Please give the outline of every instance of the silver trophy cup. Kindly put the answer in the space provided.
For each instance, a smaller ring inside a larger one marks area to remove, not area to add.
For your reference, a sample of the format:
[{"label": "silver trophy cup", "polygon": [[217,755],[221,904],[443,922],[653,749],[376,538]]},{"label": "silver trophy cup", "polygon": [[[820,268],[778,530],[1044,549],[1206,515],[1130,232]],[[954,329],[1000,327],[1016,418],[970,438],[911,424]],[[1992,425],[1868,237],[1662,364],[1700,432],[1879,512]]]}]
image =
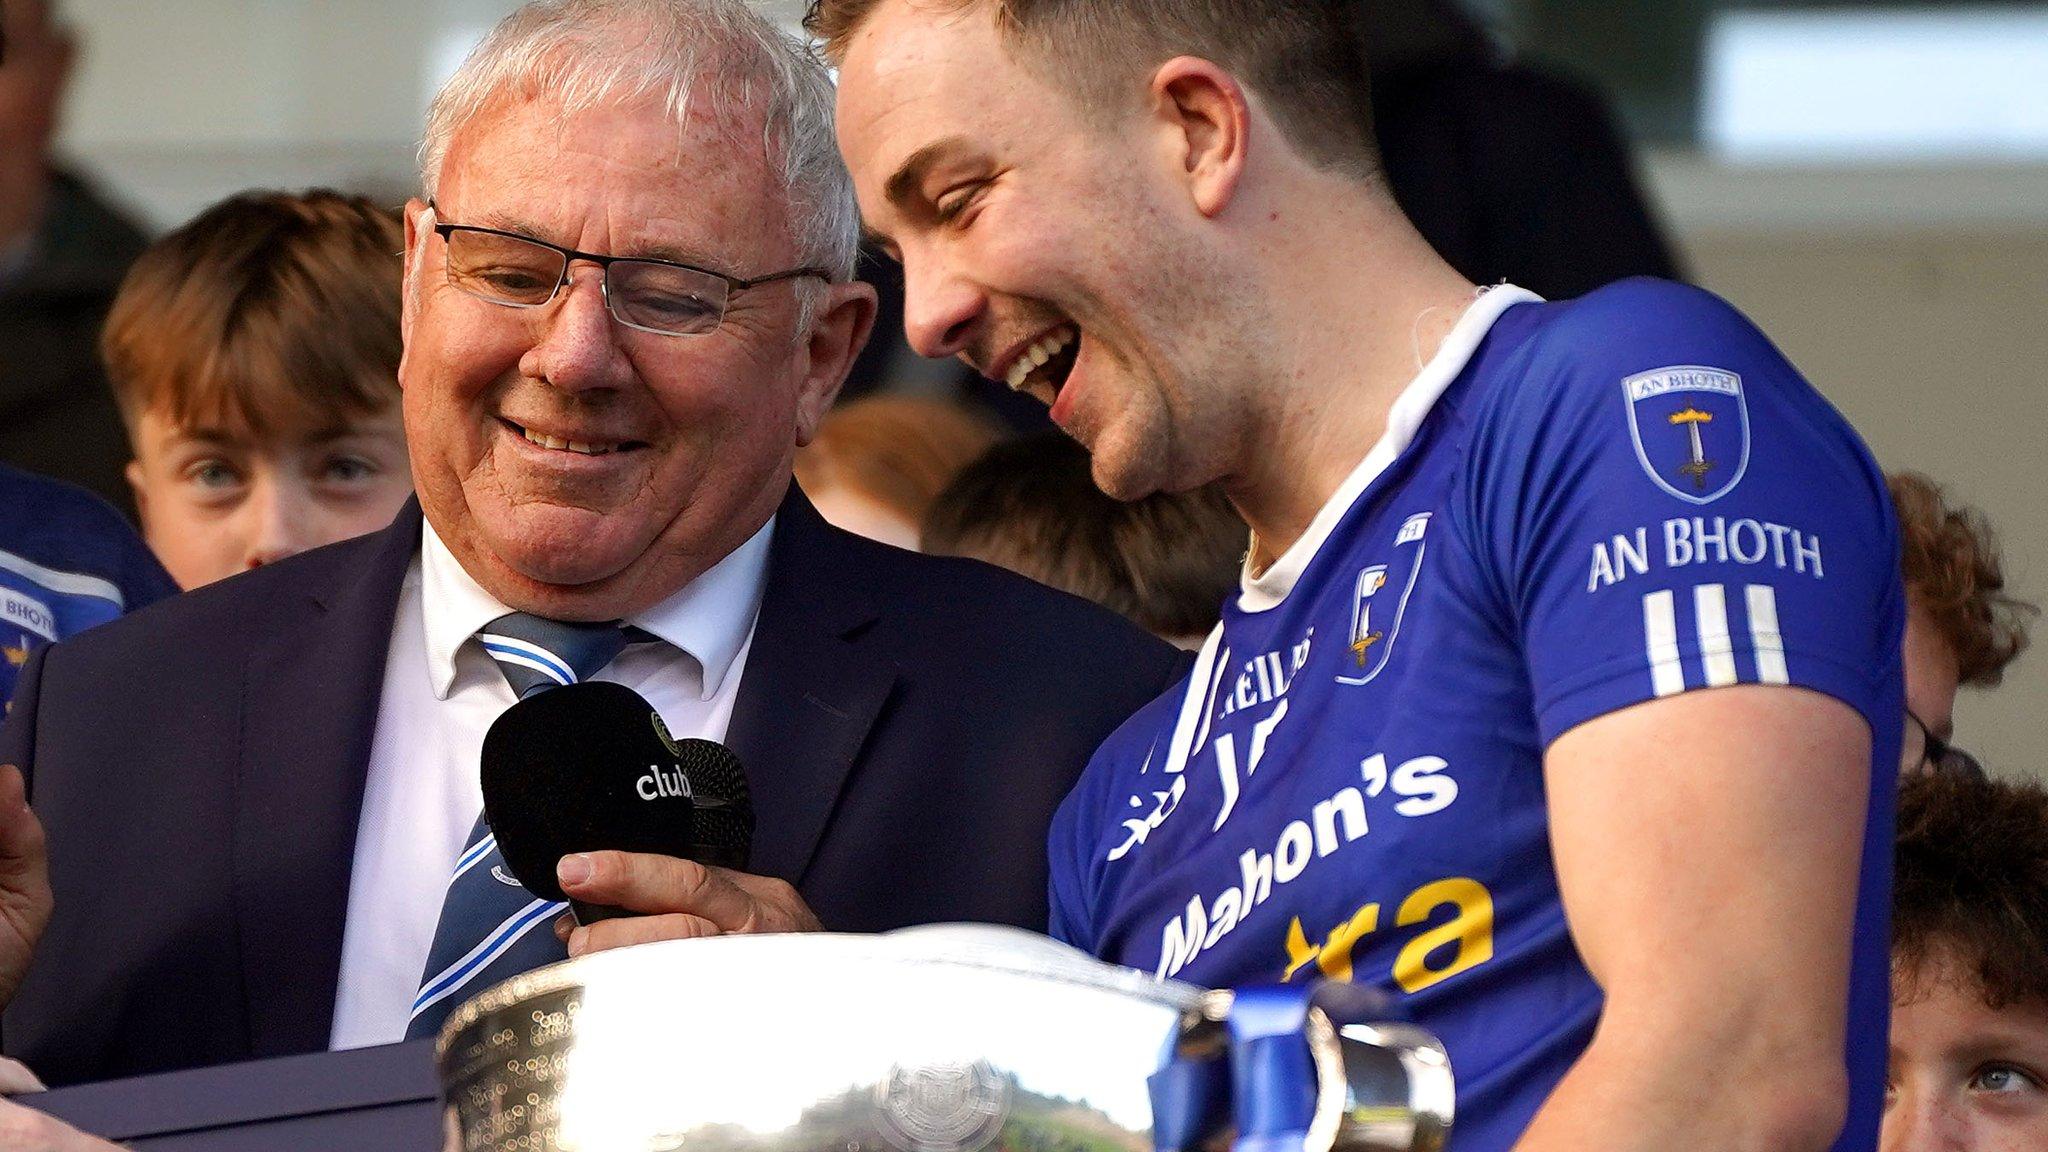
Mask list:
[{"label": "silver trophy cup", "polygon": [[[598,954],[525,974],[480,994],[449,1017],[437,1048],[450,1152],[1152,1152],[1154,1120],[1147,1082],[1170,1054],[1197,1061],[1217,1054],[1231,993],[1211,992],[1110,966],[1029,932],[976,926],[942,926],[881,935],[744,936],[669,942]],[[1304,1029],[1315,1070],[1315,1114],[1303,1152],[1427,1152],[1441,1148],[1452,1118],[1452,1078],[1443,1050],[1426,1032],[1405,1025],[1341,1023],[1312,1008]]]}]

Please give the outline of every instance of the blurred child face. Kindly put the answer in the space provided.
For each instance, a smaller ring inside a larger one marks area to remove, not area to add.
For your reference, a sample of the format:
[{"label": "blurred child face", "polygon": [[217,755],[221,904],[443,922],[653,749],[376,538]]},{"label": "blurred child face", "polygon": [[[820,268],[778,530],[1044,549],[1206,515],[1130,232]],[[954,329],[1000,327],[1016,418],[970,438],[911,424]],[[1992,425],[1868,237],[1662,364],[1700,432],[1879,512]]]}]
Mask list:
[{"label": "blurred child face", "polygon": [[148,544],[181,587],[189,589],[319,546],[382,529],[389,524],[413,490],[398,406],[394,403],[373,416],[347,418],[330,429],[258,437],[247,430],[205,429],[180,426],[158,411],[140,414],[135,429],[136,460],[127,467]]},{"label": "blurred child face", "polygon": [[816,509],[827,522],[841,529],[878,541],[913,551],[919,549],[920,533],[919,526],[884,503],[870,498],[845,484],[823,487],[816,495],[809,495]]},{"label": "blurred child face", "polygon": [[1965,973],[1958,979],[1953,965],[1943,965],[1923,978],[1911,996],[1894,1004],[1891,1026],[1890,1061],[1881,1143],[1881,1152],[2015,1152],[2048,1149],[2048,1005],[2027,1002],[1994,1009],[1985,1005],[1980,986]]}]

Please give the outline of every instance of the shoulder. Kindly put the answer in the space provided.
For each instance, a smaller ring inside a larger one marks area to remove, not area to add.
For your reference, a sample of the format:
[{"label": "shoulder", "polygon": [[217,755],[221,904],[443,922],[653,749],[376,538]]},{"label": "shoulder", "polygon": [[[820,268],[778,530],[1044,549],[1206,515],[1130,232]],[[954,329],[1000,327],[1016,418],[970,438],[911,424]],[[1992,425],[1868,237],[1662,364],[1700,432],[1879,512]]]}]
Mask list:
[{"label": "shoulder", "polygon": [[1125,815],[1126,798],[1139,791],[1140,777],[1162,784],[1169,777],[1167,761],[1188,688],[1188,677],[1183,675],[1170,688],[1123,721],[1096,749],[1077,784],[1059,810],[1055,825],[1062,839],[1086,854],[1107,823]]},{"label": "shoulder", "polygon": [[168,667],[173,660],[187,664],[212,659],[273,634],[283,618],[313,610],[314,598],[361,574],[370,563],[382,532],[312,550],[272,565],[165,598],[67,640],[52,650],[51,663],[82,669],[109,662],[125,667],[138,663],[151,667]]},{"label": "shoulder", "polygon": [[134,530],[114,508],[91,492],[70,483],[0,465],[0,508],[4,508],[9,534],[18,535],[32,524],[47,523],[67,533],[85,532],[97,536],[134,538]]},{"label": "shoulder", "polygon": [[799,537],[783,561],[783,596],[806,613],[828,614],[842,609],[831,601],[861,601],[869,610],[860,643],[892,660],[910,682],[951,696],[1012,694],[1018,708],[1045,708],[1047,699],[1060,701],[1069,719],[1078,713],[1096,716],[1095,738],[1156,694],[1186,666],[1187,656],[1105,608],[975,559],[927,556],[868,540],[806,517],[791,519]]},{"label": "shoulder", "polygon": [[1818,396],[1754,323],[1724,300],[1703,289],[1653,278],[1630,278],[1569,301],[1528,305],[1503,317],[1499,340],[1488,350],[1474,400],[1483,424],[1497,434],[1527,435],[1532,429],[1589,430],[1607,426],[1586,421],[1595,408],[1610,415],[1626,411],[1631,396],[1646,390],[1690,389],[1694,384],[1737,390],[1754,399],[1759,393],[1782,403],[1825,406]]},{"label": "shoulder", "polygon": [[[1154,771],[1166,758],[1188,681],[1184,678],[1124,721],[1096,750],[1077,782],[1056,810],[1048,837],[1056,893],[1065,893],[1055,919],[1064,916],[1068,940],[1092,946],[1082,925],[1101,903],[1094,895],[1102,882],[1104,868],[1123,855],[1114,842],[1105,845],[1105,837],[1120,829],[1119,839],[1129,840],[1131,819],[1172,800],[1183,778]],[[1147,795],[1134,812],[1131,800]]]},{"label": "shoulder", "polygon": [[1166,692],[1156,697],[1118,726],[1103,743],[1092,760],[1077,792],[1091,791],[1098,796],[1118,791],[1122,777],[1150,769],[1152,763],[1163,763],[1187,692],[1188,678],[1184,675]]},{"label": "shoulder", "polygon": [[1551,366],[1631,367],[1676,351],[1717,351],[1752,355],[1768,349],[1768,342],[1756,326],[1729,303],[1703,288],[1652,278],[1638,277],[1619,281],[1572,300],[1546,304],[1528,339],[1528,350]]},{"label": "shoulder", "polygon": [[958,645],[1011,661],[1051,658],[1097,664],[1137,663],[1161,671],[1184,661],[1181,653],[1106,608],[988,563],[967,558],[926,556],[862,540],[878,573],[886,575],[877,591],[887,602],[890,614],[924,640]]},{"label": "shoulder", "polygon": [[11,522],[31,518],[65,522],[68,527],[107,530],[118,528],[133,532],[113,508],[85,489],[63,481],[0,465],[0,507]]},{"label": "shoulder", "polygon": [[66,261],[76,271],[88,269],[103,277],[111,277],[109,287],[117,285],[124,270],[146,247],[149,239],[138,225],[109,202],[98,189],[76,173],[61,168],[52,174],[54,194],[45,227],[51,243],[65,253]]},{"label": "shoulder", "polygon": [[0,550],[48,572],[37,574],[47,577],[89,577],[114,585],[125,607],[156,601],[176,590],[127,520],[100,497],[68,483],[0,465]]},{"label": "shoulder", "polygon": [[[1504,316],[1473,387],[1459,516],[1482,539],[1530,543],[1712,505],[1717,513],[1809,527],[1847,517],[1876,538],[1885,535],[1883,478],[1855,430],[1744,315],[1710,292],[1666,281],[1638,278],[1619,282],[1572,301],[1524,306]],[[1517,555],[1531,562],[1549,554],[1536,546]],[[1792,507],[1813,509],[1813,516],[1788,520]]]}]

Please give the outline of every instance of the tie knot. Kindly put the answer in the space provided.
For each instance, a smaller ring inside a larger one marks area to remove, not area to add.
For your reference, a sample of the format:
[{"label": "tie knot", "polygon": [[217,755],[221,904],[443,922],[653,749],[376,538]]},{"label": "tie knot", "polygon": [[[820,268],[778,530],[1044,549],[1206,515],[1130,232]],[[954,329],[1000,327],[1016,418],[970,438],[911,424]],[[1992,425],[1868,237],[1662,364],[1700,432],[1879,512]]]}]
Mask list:
[{"label": "tie knot", "polygon": [[584,623],[558,621],[516,611],[496,619],[477,631],[476,636],[503,672],[516,695],[522,699],[540,691],[581,681],[601,671],[629,642],[628,630],[618,622]]}]

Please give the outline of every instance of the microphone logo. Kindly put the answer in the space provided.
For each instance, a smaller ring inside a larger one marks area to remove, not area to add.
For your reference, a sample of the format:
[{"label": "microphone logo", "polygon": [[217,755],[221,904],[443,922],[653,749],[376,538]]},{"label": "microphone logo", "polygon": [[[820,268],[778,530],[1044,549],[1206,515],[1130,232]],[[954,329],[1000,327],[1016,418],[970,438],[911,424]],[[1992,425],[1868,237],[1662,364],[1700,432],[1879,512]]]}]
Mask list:
[{"label": "microphone logo", "polygon": [[650,709],[649,713],[653,728],[663,745],[671,755],[679,758],[682,754],[679,745],[666,726],[659,713]]},{"label": "microphone logo", "polygon": [[636,792],[641,799],[650,801],[662,798],[682,798],[694,801],[693,789],[687,776],[679,765],[666,770],[658,765],[650,765],[648,770],[636,781]]}]

